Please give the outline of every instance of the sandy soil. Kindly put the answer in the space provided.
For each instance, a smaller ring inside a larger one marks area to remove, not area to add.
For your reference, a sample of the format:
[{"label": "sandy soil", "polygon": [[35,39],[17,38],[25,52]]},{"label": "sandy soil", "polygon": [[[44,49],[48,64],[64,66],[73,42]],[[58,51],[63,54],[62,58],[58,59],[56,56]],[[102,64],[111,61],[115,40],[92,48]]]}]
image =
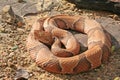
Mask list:
[{"label": "sandy soil", "polygon": [[[116,15],[112,13],[98,11],[82,10],[76,8],[74,4],[69,3],[63,0],[61,3],[61,4],[65,6],[61,6],[58,8],[55,7],[52,12],[47,11],[43,13],[40,13],[36,15],[31,15],[24,17],[25,25],[21,27],[17,27],[9,24],[0,22],[0,80],[10,80],[17,79],[20,74],[23,74],[24,78],[26,77],[29,80],[120,80],[120,49],[113,51],[111,55],[108,63],[104,64],[103,64],[99,67],[93,70],[87,72],[81,73],[74,75],[66,75],[50,73],[44,70],[37,66],[33,60],[31,60],[30,56],[26,49],[26,39],[29,32],[34,21],[38,19],[39,18],[51,15],[58,14],[78,15],[88,16],[90,18],[94,18],[92,19],[103,17],[111,18],[115,21],[120,21],[120,20],[117,15]],[[23,77],[22,79],[18,79],[20,80],[24,80]],[[22,70],[23,72],[23,73],[21,72]],[[119,22],[118,24],[120,24]],[[57,11],[54,11],[55,10]]]}]

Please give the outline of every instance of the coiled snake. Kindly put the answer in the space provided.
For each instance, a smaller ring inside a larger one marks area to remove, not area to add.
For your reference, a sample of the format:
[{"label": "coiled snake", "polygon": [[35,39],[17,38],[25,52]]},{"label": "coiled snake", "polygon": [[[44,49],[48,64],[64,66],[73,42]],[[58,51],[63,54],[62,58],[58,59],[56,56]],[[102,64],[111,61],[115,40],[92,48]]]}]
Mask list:
[{"label": "coiled snake", "polygon": [[[57,16],[53,16],[39,19],[33,24],[31,31],[28,36],[27,41],[27,49],[29,52],[31,56],[40,67],[50,72],[66,74],[73,74],[90,70],[99,66],[103,63],[107,61],[110,54],[111,42],[111,40],[109,34],[105,32],[101,25],[94,20],[88,19],[81,16],[77,16],[59,15],[55,15]],[[88,50],[82,53],[80,53],[80,47],[79,43],[76,39],[67,29],[75,30],[76,31],[86,34],[88,37]]]}]

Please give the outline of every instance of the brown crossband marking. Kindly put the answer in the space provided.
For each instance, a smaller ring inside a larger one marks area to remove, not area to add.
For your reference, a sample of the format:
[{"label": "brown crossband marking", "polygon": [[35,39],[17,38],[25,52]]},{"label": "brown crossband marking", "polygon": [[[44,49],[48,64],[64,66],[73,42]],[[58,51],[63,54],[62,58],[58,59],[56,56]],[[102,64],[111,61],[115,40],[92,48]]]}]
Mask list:
[{"label": "brown crossband marking", "polygon": [[58,18],[53,20],[55,21],[55,22],[59,28],[63,29],[67,29],[67,26],[64,20]]},{"label": "brown crossband marking", "polygon": [[[86,20],[82,17],[79,18],[79,19],[74,22],[71,29],[81,32],[84,32],[84,20]],[[78,27],[79,26],[81,27]]]}]

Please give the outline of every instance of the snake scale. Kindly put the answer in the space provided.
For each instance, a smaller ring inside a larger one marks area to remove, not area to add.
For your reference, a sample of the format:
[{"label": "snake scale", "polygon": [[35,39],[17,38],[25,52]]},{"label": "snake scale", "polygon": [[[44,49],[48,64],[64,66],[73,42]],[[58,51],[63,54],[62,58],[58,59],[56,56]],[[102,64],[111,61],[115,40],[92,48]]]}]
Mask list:
[{"label": "snake scale", "polygon": [[[35,62],[42,68],[50,72],[56,73],[67,74],[74,74],[82,72],[88,71],[97,67],[101,65],[101,63],[105,63],[107,61],[110,54],[111,43],[111,39],[110,36],[97,21],[83,17],[84,16],[78,16],[60,15],[56,15],[54,16],[47,17],[45,18],[41,18],[36,21],[35,21],[29,34],[27,40],[27,44],[26,44],[28,52],[30,53],[30,55]],[[80,44],[72,34],[72,33],[68,31],[69,29],[72,30],[85,34],[88,36],[88,40],[87,45],[88,43],[88,49],[85,51],[81,53],[80,52]]]}]

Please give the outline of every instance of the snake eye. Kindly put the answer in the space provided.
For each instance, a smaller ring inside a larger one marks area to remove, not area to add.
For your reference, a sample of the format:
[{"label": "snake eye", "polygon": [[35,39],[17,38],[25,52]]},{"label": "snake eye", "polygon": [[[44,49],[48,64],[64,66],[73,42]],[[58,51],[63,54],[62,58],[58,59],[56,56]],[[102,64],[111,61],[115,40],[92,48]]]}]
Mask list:
[{"label": "snake eye", "polygon": [[52,38],[56,41],[57,39],[57,37]]},{"label": "snake eye", "polygon": [[55,40],[55,37],[52,38]]}]

